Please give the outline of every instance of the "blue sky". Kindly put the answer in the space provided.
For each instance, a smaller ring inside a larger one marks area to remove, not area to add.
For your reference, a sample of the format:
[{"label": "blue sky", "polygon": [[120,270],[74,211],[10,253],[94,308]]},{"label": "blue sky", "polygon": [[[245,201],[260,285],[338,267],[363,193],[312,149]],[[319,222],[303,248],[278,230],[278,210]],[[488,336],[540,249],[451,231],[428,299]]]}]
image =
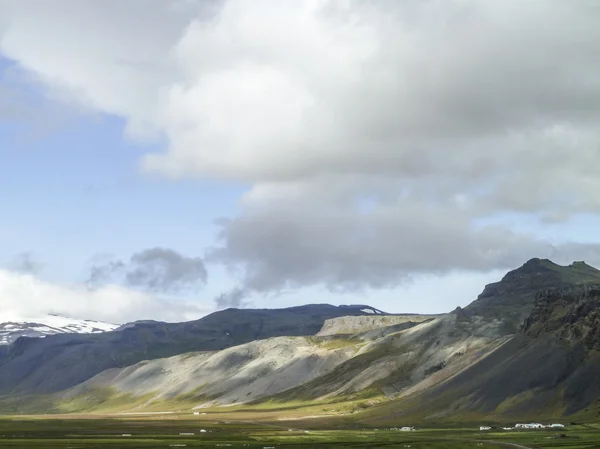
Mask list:
[{"label": "blue sky", "polygon": [[[592,42],[600,41],[594,13],[585,6],[551,0],[520,6],[512,2],[374,2],[370,5],[350,2],[327,8],[325,2],[262,0],[251,7],[242,0],[219,0],[209,12],[204,1],[166,0],[150,11],[141,0],[131,0],[121,9],[107,2],[61,0],[52,7],[40,0],[0,2],[0,216],[0,305],[8,317],[53,311],[118,322],[142,318],[191,319],[225,306],[275,307],[314,302],[365,303],[393,312],[443,312],[471,302],[485,285],[533,257],[547,257],[564,264],[581,259],[600,265],[600,196],[600,136],[596,124],[600,114],[600,68]],[[453,17],[457,20],[439,28],[438,18]],[[95,273],[93,285],[86,282]]]},{"label": "blue sky", "polygon": [[[236,210],[236,200],[244,188],[203,181],[173,183],[159,178],[140,175],[138,168],[140,149],[123,139],[123,123],[118,118],[104,117],[100,120],[79,119],[26,146],[18,142],[18,138],[2,138],[2,158],[8,162],[1,167],[2,191],[10,192],[9,201],[2,213],[13,237],[6,242],[15,253],[23,249],[23,242],[30,242],[28,247],[42,259],[66,258],[62,263],[48,266],[48,274],[65,281],[72,281],[74,273],[62,264],[80,265],[97,252],[106,252],[123,256],[142,248],[155,245],[171,247],[183,252],[199,253],[212,242],[216,231],[213,221],[218,217],[232,216]],[[60,251],[68,240],[69,252]]]},{"label": "blue sky", "polygon": [[[236,213],[238,197],[248,188],[239,183],[226,183],[201,180],[174,182],[158,177],[139,174],[139,159],[144,152],[161,150],[161,143],[147,144],[133,143],[124,136],[124,121],[120,117],[103,114],[78,114],[60,104],[52,104],[35,85],[20,85],[18,94],[29,102],[20,105],[29,110],[37,108],[50,112],[42,119],[51,121],[53,112],[63,119],[46,127],[36,121],[0,119],[0,188],[4,198],[0,214],[2,249],[0,263],[6,268],[19,253],[29,252],[44,266],[38,276],[46,281],[60,283],[79,283],[86,279],[90,259],[97,254],[109,254],[119,257],[126,257],[142,248],[161,246],[174,249],[183,253],[200,254],[215,241],[217,230],[215,223],[216,218],[231,217]],[[14,62],[0,57],[0,76],[16,66]],[[217,280],[215,290],[201,294],[218,294],[220,270],[215,267],[212,274]]]},{"label": "blue sky", "polygon": [[[124,121],[118,117],[103,114],[77,116],[71,111],[64,111],[66,119],[36,136],[39,125],[35,123],[2,121],[0,139],[0,189],[5,195],[0,217],[2,225],[2,264],[7,267],[16,254],[29,251],[44,267],[38,277],[50,282],[79,283],[86,279],[90,259],[97,254],[109,254],[118,257],[127,257],[142,248],[157,246],[170,248],[185,254],[202,254],[206,248],[214,243],[218,231],[214,220],[235,215],[239,196],[248,188],[240,183],[198,180],[175,182],[155,176],[142,175],[139,170],[139,160],[143,152],[160,150],[160,143],[153,145],[133,143],[124,136]],[[31,107],[42,104],[49,108],[65,106],[50,105],[31,85],[25,93],[30,95]],[[211,297],[219,293],[219,277],[225,276],[217,266],[212,269],[213,289],[201,294]],[[11,62],[1,58],[0,67],[11,67]]]}]

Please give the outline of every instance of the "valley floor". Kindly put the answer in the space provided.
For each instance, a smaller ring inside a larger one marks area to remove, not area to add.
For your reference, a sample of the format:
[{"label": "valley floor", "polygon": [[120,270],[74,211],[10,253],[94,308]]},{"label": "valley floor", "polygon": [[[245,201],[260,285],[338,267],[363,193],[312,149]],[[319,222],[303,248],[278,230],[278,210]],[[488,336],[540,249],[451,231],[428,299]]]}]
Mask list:
[{"label": "valley floor", "polygon": [[502,432],[481,432],[475,424],[444,428],[419,428],[411,432],[383,429],[366,428],[355,422],[337,423],[338,428],[329,428],[326,419],[322,418],[311,423],[304,421],[295,421],[288,426],[278,422],[255,422],[219,419],[203,415],[190,417],[188,413],[132,417],[85,416],[35,417],[16,417],[0,419],[0,448],[114,448],[220,447],[258,449],[271,448],[355,448],[399,448],[424,449],[483,448],[549,449],[558,448],[581,449],[600,448],[600,424],[572,425],[558,431],[554,429]]}]

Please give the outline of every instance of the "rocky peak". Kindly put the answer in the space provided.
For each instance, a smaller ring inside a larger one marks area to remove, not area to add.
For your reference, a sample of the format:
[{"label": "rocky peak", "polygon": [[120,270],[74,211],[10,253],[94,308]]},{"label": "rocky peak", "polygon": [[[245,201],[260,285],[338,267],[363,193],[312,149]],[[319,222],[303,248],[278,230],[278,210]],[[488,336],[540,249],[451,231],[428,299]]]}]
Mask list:
[{"label": "rocky peak", "polygon": [[507,273],[499,282],[488,284],[478,298],[482,298],[510,293],[516,293],[533,290],[536,291],[543,288],[550,288],[556,286],[561,282],[561,268],[564,268],[547,259],[532,258],[520,267]]},{"label": "rocky peak", "polygon": [[580,261],[567,266],[561,266],[547,259],[533,258],[518,268],[509,272],[498,282],[487,285],[477,299],[464,309],[469,314],[495,318],[504,320],[509,326],[512,332],[517,332],[525,319],[531,314],[537,293],[557,289],[567,289],[588,284],[600,284],[600,271]]},{"label": "rocky peak", "polygon": [[561,267],[548,259],[532,258],[526,262],[519,268],[512,271],[513,272],[535,272],[542,271],[554,268]]}]

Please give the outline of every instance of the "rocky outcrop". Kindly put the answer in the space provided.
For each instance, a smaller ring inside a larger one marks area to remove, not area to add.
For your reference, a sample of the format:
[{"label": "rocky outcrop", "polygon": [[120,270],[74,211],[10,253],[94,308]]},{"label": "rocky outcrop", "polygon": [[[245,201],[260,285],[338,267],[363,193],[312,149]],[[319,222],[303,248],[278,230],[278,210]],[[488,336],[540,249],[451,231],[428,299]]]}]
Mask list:
[{"label": "rocky outcrop", "polygon": [[600,283],[600,271],[582,262],[575,262],[568,266],[562,266],[545,259],[533,258],[517,269],[509,272],[498,282],[487,285],[483,291],[476,300],[463,310],[468,313],[488,317],[502,318],[511,327],[513,332],[517,332],[525,319],[531,314],[538,295],[546,291],[558,289],[568,289],[589,284]]},{"label": "rocky outcrop", "polygon": [[600,350],[600,284],[591,284],[582,286],[547,290],[539,292],[536,296],[534,307],[531,314],[525,321],[523,327],[524,333],[535,338],[545,335],[553,335],[559,344],[575,345],[580,343],[584,345],[586,349],[593,349]]},{"label": "rocky outcrop", "polygon": [[316,335],[318,336],[341,335],[351,335],[375,330],[385,328],[389,331],[392,326],[397,326],[397,330],[410,327],[424,321],[434,319],[437,315],[389,315],[383,316],[379,315],[361,316],[347,316],[336,318],[326,320],[322,328]]}]

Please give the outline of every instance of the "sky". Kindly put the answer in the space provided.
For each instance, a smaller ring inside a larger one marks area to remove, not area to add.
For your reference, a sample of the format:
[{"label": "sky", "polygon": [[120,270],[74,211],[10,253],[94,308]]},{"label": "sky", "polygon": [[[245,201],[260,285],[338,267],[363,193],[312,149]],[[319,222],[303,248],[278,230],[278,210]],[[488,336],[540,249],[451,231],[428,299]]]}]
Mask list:
[{"label": "sky", "polygon": [[126,2],[87,0],[0,0],[0,322],[48,313],[120,323],[141,319],[191,320],[225,307],[284,307],[307,303],[368,304],[389,312],[441,313],[469,303],[491,282],[536,256],[565,264],[581,259],[600,267],[600,84],[600,4],[585,0],[369,0],[130,0]]}]

